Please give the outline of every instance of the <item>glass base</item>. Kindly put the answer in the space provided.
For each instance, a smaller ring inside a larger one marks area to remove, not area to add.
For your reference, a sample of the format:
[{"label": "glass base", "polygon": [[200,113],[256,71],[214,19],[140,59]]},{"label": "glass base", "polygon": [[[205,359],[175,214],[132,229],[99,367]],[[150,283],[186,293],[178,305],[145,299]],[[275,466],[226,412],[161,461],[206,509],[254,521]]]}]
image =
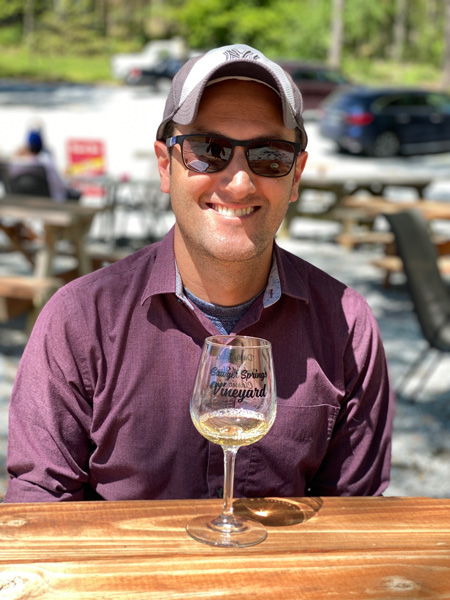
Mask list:
[{"label": "glass base", "polygon": [[259,523],[250,519],[235,517],[230,520],[223,520],[222,517],[201,516],[191,520],[186,526],[186,530],[190,536],[196,540],[206,544],[223,547],[246,547],[255,545],[265,540],[267,536],[267,530]]}]

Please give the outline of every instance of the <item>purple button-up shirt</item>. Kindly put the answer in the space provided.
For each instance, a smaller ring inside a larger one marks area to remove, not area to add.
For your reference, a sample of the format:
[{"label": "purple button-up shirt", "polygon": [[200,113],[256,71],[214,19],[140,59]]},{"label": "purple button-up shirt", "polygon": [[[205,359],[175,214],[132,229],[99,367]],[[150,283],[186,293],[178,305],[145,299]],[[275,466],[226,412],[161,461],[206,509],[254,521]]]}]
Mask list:
[{"label": "purple button-up shirt", "polygon": [[[106,500],[204,498],[218,496],[223,485],[223,454],[221,446],[210,443],[198,433],[190,419],[189,401],[204,338],[219,333],[211,322],[198,308],[178,295],[172,230],[162,242],[149,246],[112,265],[70,283],[54,295],[41,313],[23,355],[11,398],[7,465],[10,476],[5,501],[22,502],[102,498]],[[237,324],[235,333],[262,337],[272,341],[278,398],[277,418],[270,432],[257,443],[238,449],[235,473],[235,496],[378,495],[388,486],[393,408],[384,353],[376,322],[365,300],[358,293],[301,259],[275,246],[274,252],[281,288],[279,300],[267,306],[261,294]]]}]

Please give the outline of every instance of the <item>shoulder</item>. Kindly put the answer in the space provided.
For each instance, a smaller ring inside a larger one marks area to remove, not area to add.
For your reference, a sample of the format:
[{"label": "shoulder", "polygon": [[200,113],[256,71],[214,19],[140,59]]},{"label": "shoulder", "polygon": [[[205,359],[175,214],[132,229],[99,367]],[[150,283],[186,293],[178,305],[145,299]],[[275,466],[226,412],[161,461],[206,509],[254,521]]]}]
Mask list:
[{"label": "shoulder", "polygon": [[131,253],[127,256],[109,265],[96,270],[69,283],[62,289],[71,291],[88,287],[103,286],[113,285],[121,280],[128,281],[140,276],[144,272],[149,274],[157,257],[161,242],[158,242]]},{"label": "shoulder", "polygon": [[359,294],[337,279],[325,271],[297,255],[276,245],[276,256],[278,268],[282,284],[285,288],[290,289],[302,290],[306,293],[326,293],[332,291],[341,295],[347,292],[359,296]]},{"label": "shoulder", "polygon": [[44,307],[40,317],[56,319],[60,318],[65,322],[72,321],[72,326],[78,327],[77,315],[84,320],[92,321],[102,315],[104,319],[117,318],[123,318],[126,311],[131,311],[141,304],[141,298],[151,275],[158,253],[160,243],[156,243],[139,250],[112,264],[99,269],[87,275],[80,277],[64,286],[53,295]]},{"label": "shoulder", "polygon": [[303,298],[310,306],[327,314],[334,313],[346,316],[346,320],[352,320],[353,316],[371,316],[371,311],[365,298],[358,292],[333,276],[298,256],[282,248],[277,247],[277,258],[283,290],[292,295]]}]

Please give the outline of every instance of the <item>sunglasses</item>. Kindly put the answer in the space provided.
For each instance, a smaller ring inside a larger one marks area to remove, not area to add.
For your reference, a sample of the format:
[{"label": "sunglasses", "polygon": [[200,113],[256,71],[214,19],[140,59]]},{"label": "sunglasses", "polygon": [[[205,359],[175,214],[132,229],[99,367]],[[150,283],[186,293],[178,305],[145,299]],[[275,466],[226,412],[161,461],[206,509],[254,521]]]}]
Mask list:
[{"label": "sunglasses", "polygon": [[301,151],[301,144],[294,142],[282,140],[265,140],[243,141],[201,134],[190,134],[170,137],[165,141],[168,149],[177,144],[180,146],[184,166],[191,171],[199,173],[215,173],[224,170],[232,159],[234,148],[238,146],[245,148],[247,161],[251,171],[257,175],[274,178],[286,176],[291,170],[295,162],[297,156]]}]

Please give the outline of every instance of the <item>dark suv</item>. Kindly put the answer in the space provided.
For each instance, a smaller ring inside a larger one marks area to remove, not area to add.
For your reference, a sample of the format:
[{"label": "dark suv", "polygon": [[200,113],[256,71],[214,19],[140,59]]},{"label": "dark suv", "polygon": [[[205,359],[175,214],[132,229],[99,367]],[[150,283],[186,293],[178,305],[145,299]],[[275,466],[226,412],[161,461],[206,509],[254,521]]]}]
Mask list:
[{"label": "dark suv", "polygon": [[164,89],[169,87],[173,78],[185,61],[174,58],[168,58],[161,61],[155,65],[147,68],[139,67],[135,67],[130,70],[125,79],[126,83],[130,85],[141,86],[147,85],[155,87],[161,87]]},{"label": "dark suv", "polygon": [[279,61],[280,66],[289,73],[296,84],[302,93],[305,110],[317,109],[324,99],[333,91],[341,85],[349,83],[347,79],[337,70],[321,64],[310,63],[297,61]]},{"label": "dark suv", "polygon": [[347,88],[333,93],[323,102],[320,123],[320,132],[324,137],[334,140],[339,148],[357,154],[365,154],[376,157],[389,157],[401,154],[411,154],[450,151],[450,96],[442,93],[418,89],[352,88]]}]

